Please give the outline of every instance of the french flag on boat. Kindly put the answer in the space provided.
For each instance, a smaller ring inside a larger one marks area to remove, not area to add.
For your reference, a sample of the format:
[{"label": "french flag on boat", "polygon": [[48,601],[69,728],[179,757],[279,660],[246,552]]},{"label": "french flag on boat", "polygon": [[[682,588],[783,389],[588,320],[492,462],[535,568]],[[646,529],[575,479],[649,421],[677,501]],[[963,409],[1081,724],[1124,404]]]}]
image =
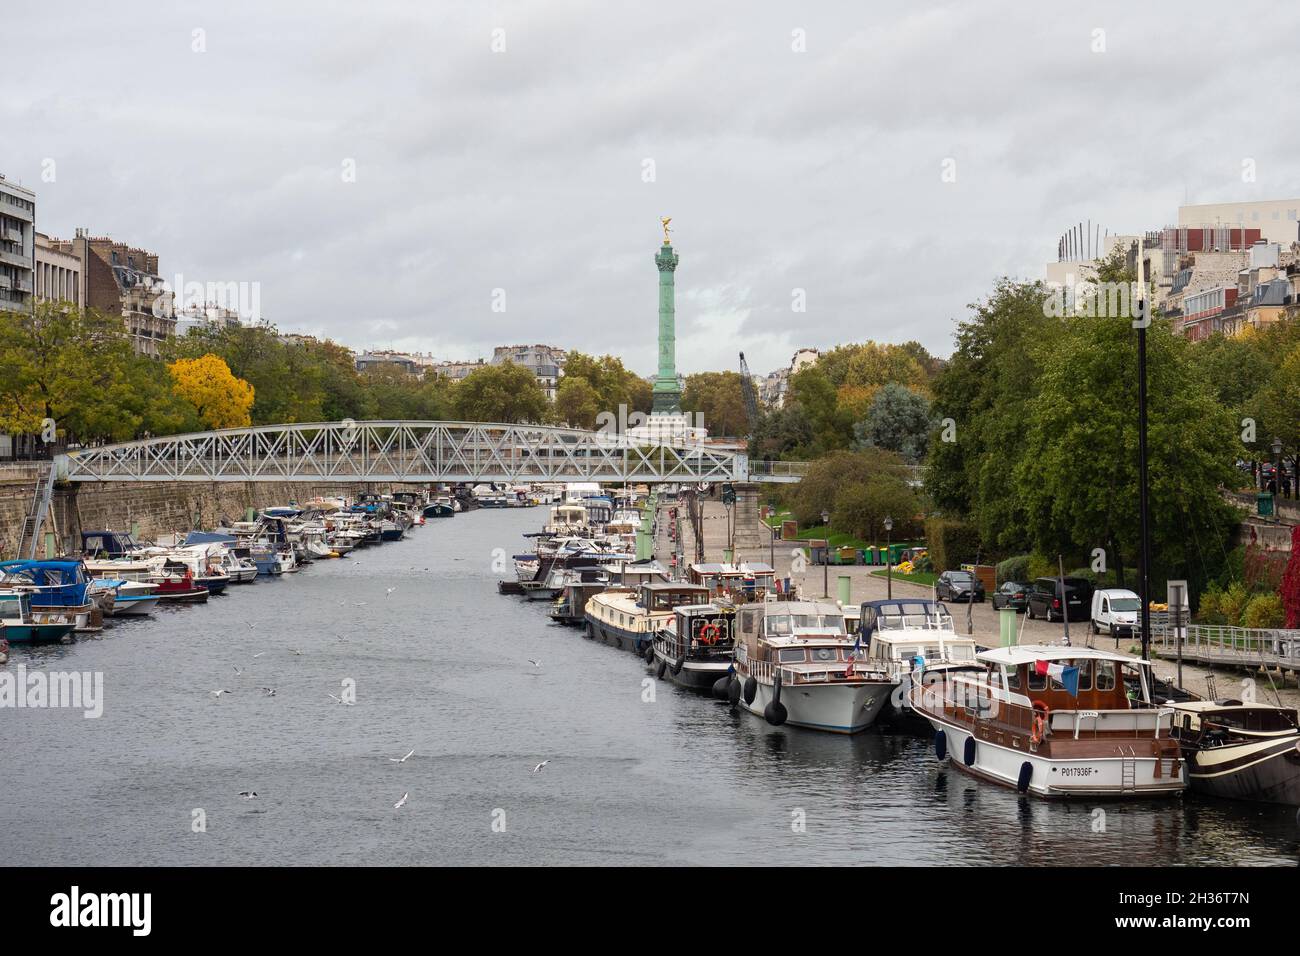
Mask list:
[{"label": "french flag on boat", "polygon": [[1059,683],[1073,696],[1077,697],[1079,680],[1079,670],[1077,666],[1064,665],[1043,660],[1036,660],[1035,665],[1035,672],[1041,676],[1048,676]]},{"label": "french flag on boat", "polygon": [[853,647],[849,653],[847,659],[847,666],[844,672],[844,678],[850,678],[854,676],[856,658],[861,649],[861,632],[859,631]]}]

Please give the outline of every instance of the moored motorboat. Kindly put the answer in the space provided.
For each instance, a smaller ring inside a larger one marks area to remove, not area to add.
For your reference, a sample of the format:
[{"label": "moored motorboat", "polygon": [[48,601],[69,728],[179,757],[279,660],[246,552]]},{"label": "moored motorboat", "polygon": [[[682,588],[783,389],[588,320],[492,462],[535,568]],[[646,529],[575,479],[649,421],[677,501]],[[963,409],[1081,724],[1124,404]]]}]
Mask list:
[{"label": "moored motorboat", "polygon": [[113,606],[107,613],[115,617],[149,615],[161,601],[157,585],[145,582],[102,578],[101,582],[113,588],[115,595]]},{"label": "moored motorboat", "polygon": [[77,632],[94,633],[103,629],[103,611],[91,590],[91,577],[82,561],[69,559],[51,560],[22,559],[0,563],[0,594],[22,592],[30,594],[32,612],[37,614],[46,613],[65,615],[74,621]]},{"label": "moored motorboat", "polygon": [[650,581],[636,588],[616,587],[597,594],[588,601],[585,614],[587,636],[643,656],[658,629],[672,619],[674,609],[681,605],[705,603],[708,599],[708,590],[703,587],[680,582]]},{"label": "moored motorboat", "polygon": [[908,702],[907,691],[915,674],[927,673],[932,680],[943,669],[975,666],[978,647],[973,638],[957,636],[950,612],[941,602],[911,597],[863,602],[858,609],[857,628],[867,649],[865,658],[872,666],[885,670],[902,691],[891,694],[887,712],[894,716],[915,714]]},{"label": "moored motorboat", "polygon": [[1217,797],[1289,805],[1300,805],[1300,731],[1296,709],[1232,700],[1171,702],[1168,706],[1174,711],[1173,736],[1177,741],[1186,765],[1186,776],[1191,790]]},{"label": "moored motorboat", "polygon": [[426,518],[436,518],[453,517],[456,511],[451,498],[447,496],[439,496],[435,498],[423,508],[423,516]]},{"label": "moored motorboat", "polygon": [[703,603],[677,606],[674,610],[673,618],[654,635],[651,657],[660,678],[667,676],[674,684],[691,690],[708,691],[732,671],[735,646],[734,641],[735,607],[727,603]]},{"label": "moored motorboat", "polygon": [[735,670],[731,698],[775,727],[783,724],[838,733],[857,733],[872,725],[886,704],[896,683],[887,672],[867,661],[859,636],[846,634],[842,610],[835,603],[811,601],[770,601],[745,604],[737,608]]},{"label": "moored motorboat", "polygon": [[[976,777],[1046,798],[1173,796],[1185,789],[1178,744],[1169,734],[1172,711],[1151,702],[1149,662],[1105,651],[1067,645],[1018,645],[982,651],[976,656],[981,669],[944,670],[933,682],[926,676],[909,687],[910,704],[934,727],[936,756]],[[1136,676],[1137,698],[1130,698],[1124,677],[1128,671]]]},{"label": "moored motorboat", "polygon": [[76,628],[75,617],[55,612],[33,612],[30,595],[22,592],[9,593],[0,593],[0,624],[5,638],[12,643],[31,643],[70,640]]}]

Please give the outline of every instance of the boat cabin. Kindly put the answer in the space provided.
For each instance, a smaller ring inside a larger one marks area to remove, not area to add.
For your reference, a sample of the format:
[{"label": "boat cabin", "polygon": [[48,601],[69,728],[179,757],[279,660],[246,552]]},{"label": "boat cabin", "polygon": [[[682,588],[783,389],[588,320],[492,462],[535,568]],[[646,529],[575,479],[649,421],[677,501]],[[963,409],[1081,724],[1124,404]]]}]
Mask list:
[{"label": "boat cabin", "polygon": [[682,605],[675,607],[673,625],[662,633],[667,655],[674,658],[684,654],[696,658],[703,656],[731,658],[734,647],[736,612],[735,608],[724,604],[703,603]]},{"label": "boat cabin", "polygon": [[89,557],[106,558],[112,559],[125,556],[137,551],[142,547],[129,532],[105,531],[83,531],[81,535],[81,553]]},{"label": "boat cabin", "polygon": [[91,579],[82,561],[56,560],[16,560],[0,563],[0,590],[30,592],[33,596],[32,603],[34,607],[82,607],[88,603],[87,590]]},{"label": "boat cabin", "polygon": [[918,667],[933,668],[939,665],[961,665],[976,666],[977,644],[971,637],[957,636],[951,615],[944,604],[926,599],[905,598],[864,602],[860,605],[858,630],[868,647],[867,658],[881,663],[897,674],[907,673]]},{"label": "boat cabin", "polygon": [[637,605],[652,614],[670,611],[682,605],[707,603],[710,596],[708,589],[683,582],[661,581],[649,581],[639,586]]},{"label": "boat cabin", "polygon": [[714,596],[727,597],[740,602],[764,601],[776,593],[776,572],[770,565],[759,562],[749,562],[738,565],[722,563],[696,563],[689,566],[688,579],[693,583],[707,587]]},{"label": "boat cabin", "polygon": [[1298,726],[1297,710],[1264,704],[1246,703],[1236,700],[1188,701],[1169,705],[1175,710],[1173,736],[1182,740],[1193,741],[1202,746],[1220,745],[1245,737],[1284,736],[1294,734]]},{"label": "boat cabin", "polygon": [[[848,636],[845,630],[842,610],[837,604],[806,601],[754,603],[737,608],[738,640],[745,645],[750,660],[797,661],[807,659],[802,647],[808,643],[846,645]],[[778,653],[777,648],[787,649]]]}]

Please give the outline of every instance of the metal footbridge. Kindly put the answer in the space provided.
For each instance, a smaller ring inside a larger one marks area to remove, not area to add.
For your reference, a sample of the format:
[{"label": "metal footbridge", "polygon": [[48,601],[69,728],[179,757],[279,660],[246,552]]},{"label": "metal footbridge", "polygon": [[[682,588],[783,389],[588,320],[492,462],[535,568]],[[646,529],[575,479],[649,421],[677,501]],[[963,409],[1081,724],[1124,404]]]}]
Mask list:
[{"label": "metal footbridge", "polygon": [[385,482],[516,482],[589,481],[614,483],[795,482],[806,472],[804,463],[750,461],[745,453],[723,446],[637,437],[633,434],[535,425],[429,421],[344,421],[329,423],[272,425],[169,436],[74,450],[56,460],[57,477],[72,482],[299,482],[328,481]]}]

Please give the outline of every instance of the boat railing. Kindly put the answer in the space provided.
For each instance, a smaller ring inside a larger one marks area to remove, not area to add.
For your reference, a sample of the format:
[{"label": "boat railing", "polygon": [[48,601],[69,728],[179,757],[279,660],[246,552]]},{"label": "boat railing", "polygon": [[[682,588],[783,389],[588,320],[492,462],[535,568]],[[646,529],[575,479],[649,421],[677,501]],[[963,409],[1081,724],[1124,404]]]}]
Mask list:
[{"label": "boat railing", "polygon": [[665,655],[674,659],[685,655],[697,659],[703,658],[729,660],[734,656],[734,641],[729,638],[723,638],[711,645],[692,640],[688,645],[675,635],[660,631],[655,638],[662,644]]}]

